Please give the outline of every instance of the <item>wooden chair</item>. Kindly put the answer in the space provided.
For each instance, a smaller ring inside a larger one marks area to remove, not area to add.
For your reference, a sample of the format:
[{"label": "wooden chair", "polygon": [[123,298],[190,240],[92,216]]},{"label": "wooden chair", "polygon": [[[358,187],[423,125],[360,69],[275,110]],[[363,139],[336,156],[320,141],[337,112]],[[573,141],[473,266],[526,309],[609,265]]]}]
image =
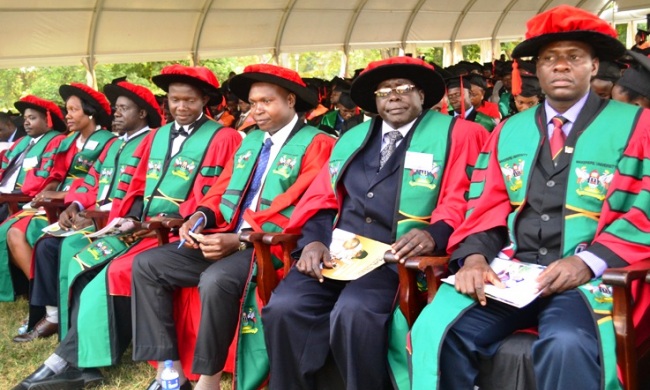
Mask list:
[{"label": "wooden chair", "polygon": [[633,323],[634,300],[632,293],[632,286],[636,283],[650,283],[650,260],[646,260],[626,267],[607,269],[603,275],[603,283],[613,286],[613,321],[616,332],[617,354],[617,360],[628,390],[633,390],[643,388],[650,382],[650,336],[638,345]]},{"label": "wooden chair", "polygon": [[9,215],[12,215],[22,210],[22,205],[31,202],[33,199],[33,197],[20,193],[8,193],[6,194],[0,194],[0,203],[6,203],[9,211]]},{"label": "wooden chair", "polygon": [[[646,339],[641,345],[637,346],[635,334],[632,322],[633,303],[632,294],[632,282],[643,282],[650,283],[650,259],[624,268],[615,268],[606,270],[603,276],[603,283],[613,286],[613,320],[616,333],[617,345],[617,360],[623,372],[623,378],[626,384],[626,389],[633,390],[642,388],[641,384],[650,383],[650,338]],[[431,257],[424,256],[408,259],[405,263],[398,266],[400,282],[399,305],[410,327],[425,305],[433,300],[440,285],[440,279],[444,277],[448,257]],[[418,291],[417,286],[417,272],[425,272],[428,288],[425,299]],[[386,261],[392,260],[391,255],[387,254]],[[489,371],[482,367],[481,374]]]}]

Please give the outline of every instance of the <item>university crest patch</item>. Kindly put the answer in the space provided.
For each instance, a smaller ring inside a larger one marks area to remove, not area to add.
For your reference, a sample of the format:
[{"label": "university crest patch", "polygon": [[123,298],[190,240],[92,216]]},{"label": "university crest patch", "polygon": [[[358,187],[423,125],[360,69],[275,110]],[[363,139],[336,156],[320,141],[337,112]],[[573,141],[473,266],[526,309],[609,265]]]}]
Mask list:
[{"label": "university crest patch", "polygon": [[255,334],[258,332],[257,323],[257,319],[255,313],[254,308],[249,306],[245,308],[242,312],[241,317],[241,330],[242,334]]},{"label": "university crest patch", "polygon": [[577,177],[577,182],[579,187],[576,191],[578,195],[591,197],[600,200],[598,201],[603,201],[605,197],[614,174],[607,169],[600,171],[597,169],[588,169],[585,165],[580,168],[576,168],[575,173]]},{"label": "university crest patch", "polygon": [[88,172],[90,168],[93,164],[93,161],[86,159],[81,156],[78,156],[76,160],[75,159],[74,167],[76,170],[84,172]]},{"label": "university crest patch", "polygon": [[277,174],[287,179],[291,174],[292,171],[295,166],[297,161],[297,158],[298,157],[284,154],[279,159],[277,163],[275,168],[273,169],[273,173]]},{"label": "university crest patch", "polygon": [[340,172],[340,166],[341,162],[339,161],[333,161],[329,162],[329,171],[331,179],[331,183],[333,189],[335,185],[338,175]]},{"label": "university crest patch", "polygon": [[512,163],[512,165],[506,163],[501,166],[501,170],[506,182],[509,187],[510,191],[518,191],[523,185],[522,181],[522,177],[524,170],[525,161],[520,159],[516,162]]},{"label": "university crest patch", "polygon": [[250,159],[250,158],[252,154],[250,150],[247,151],[247,152],[241,155],[237,158],[236,169],[240,169],[245,167]]},{"label": "university crest patch", "polygon": [[434,161],[430,169],[411,169],[409,173],[409,185],[417,187],[423,187],[427,188],[431,190],[435,189],[437,185],[435,183],[439,176],[438,174],[441,167]]},{"label": "university crest patch", "polygon": [[146,178],[150,179],[159,180],[161,176],[162,166],[162,161],[157,161],[151,160],[148,162],[148,166]]},{"label": "university crest patch", "polygon": [[113,175],[113,169],[109,168],[103,168],[101,172],[100,177],[99,183],[104,184],[106,184],[110,183],[112,175]]},{"label": "university crest patch", "polygon": [[101,256],[102,257],[109,256],[113,253],[113,249],[106,244],[107,243],[102,240],[98,240],[92,247],[88,249],[88,252],[93,256],[95,260],[99,260]]},{"label": "university crest patch", "polygon": [[179,157],[174,160],[172,171],[172,174],[181,178],[187,181],[194,170],[195,170],[196,166],[194,162],[186,160],[181,157]]}]

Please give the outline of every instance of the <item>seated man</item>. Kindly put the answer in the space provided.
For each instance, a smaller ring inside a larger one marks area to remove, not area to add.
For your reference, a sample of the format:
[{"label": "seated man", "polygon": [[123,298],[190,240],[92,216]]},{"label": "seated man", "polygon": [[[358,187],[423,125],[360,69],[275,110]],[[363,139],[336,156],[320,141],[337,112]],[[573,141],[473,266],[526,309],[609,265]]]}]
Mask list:
[{"label": "seated man", "polygon": [[429,110],[444,94],[444,82],[433,67],[421,60],[408,57],[397,57],[370,63],[356,80],[351,89],[352,98],[363,111],[379,114],[376,118],[345,132],[337,142],[329,162],[309,189],[294,212],[288,231],[304,234],[299,243],[300,257],[296,265],[276,289],[262,315],[270,361],[270,389],[297,389],[314,388],[315,374],[324,364],[330,350],[348,389],[381,389],[391,387],[387,361],[388,331],[398,285],[398,278],[395,265],[382,265],[356,280],[345,282],[323,278],[320,267],[332,267],[329,250],[334,226],[390,245],[400,260],[414,255],[444,252],[449,235],[462,220],[466,210],[465,194],[469,187],[469,173],[487,134],[480,126]]},{"label": "seated man", "polygon": [[[624,47],[617,39],[617,32],[605,21],[583,10],[563,5],[535,16],[528,23],[527,38],[513,50],[513,57],[538,57],[536,76],[546,96],[545,103],[509,118],[501,128],[495,130],[481,154],[472,177],[468,217],[450,239],[451,269],[457,269],[454,287],[443,285],[433,302],[421,313],[412,330],[414,388],[429,388],[438,383],[441,389],[470,389],[477,384],[479,359],[492,357],[505,337],[517,330],[537,326],[539,337],[532,346],[532,360],[538,389],[597,389],[617,387],[613,327],[607,286],[600,284],[599,278],[606,268],[625,266],[648,257],[650,248],[647,191],[650,111],[600,98],[590,90],[590,78],[597,73],[600,59],[614,59],[624,53]],[[547,267],[533,281],[532,291],[542,295],[522,308],[486,299],[486,284],[505,287],[489,264],[497,256]],[[506,167],[519,166],[516,174]]]},{"label": "seated man", "polygon": [[[171,65],[162,69],[161,74],[153,77],[154,83],[168,92],[169,104],[174,121],[150,133],[137,150],[123,174],[117,189],[126,191],[125,197],[112,207],[109,219],[122,218],[122,225],[137,225],[136,221],[150,221],[169,215],[180,216],[188,214],[187,210],[194,210],[206,191],[216,180],[225,165],[241,142],[241,136],[233,128],[225,128],[203,115],[207,103],[220,100],[219,84],[213,73],[208,68]],[[102,377],[96,369],[82,371],[77,368],[94,368],[116,364],[131,340],[131,265],[134,257],[139,253],[158,245],[157,238],[142,229],[131,235],[99,238],[62,262],[69,263],[68,276],[73,282],[69,290],[69,328],[65,337],[55,352],[33,373],[17,385],[15,389],[26,389],[36,385],[45,388],[52,385],[73,387]]]},{"label": "seated man", "polygon": [[[158,382],[165,360],[180,360],[173,318],[173,292],[180,287],[198,286],[201,299],[201,316],[192,371],[202,375],[195,389],[218,389],[220,378],[239,319],[240,301],[251,270],[252,249],[239,242],[238,234],[243,228],[258,231],[282,231],[295,205],[327,160],[334,142],[333,138],[299,120],[297,111],[304,112],[316,106],[317,100],[296,72],[275,65],[250,65],[230,81],[230,88],[239,96],[247,96],[258,129],[250,132],[227,166],[223,174],[201,202],[195,214],[180,228],[180,238],[186,242],[186,247],[179,247],[178,242],[150,250],[138,256],[133,268],[134,334],[134,360],[159,360]],[[211,230],[217,233],[196,236],[188,234],[195,225],[194,233]],[[181,373],[182,388],[191,388]],[[289,156],[294,162],[285,162]]]},{"label": "seated man", "polygon": [[[15,342],[27,342],[47,335],[46,329],[54,329],[60,318],[62,338],[67,333],[68,317],[67,307],[68,299],[68,262],[72,260],[72,256],[88,244],[85,234],[90,232],[93,221],[80,216],[79,211],[97,206],[109,206],[115,198],[120,199],[124,197],[124,189],[118,190],[119,180],[133,156],[134,152],[152,128],[160,127],[162,113],[153,94],[144,87],[132,84],[126,81],[121,81],[114,84],[109,84],[104,87],[104,91],[115,108],[113,126],[121,137],[105,149],[84,179],[79,179],[74,182],[65,200],[69,206],[60,215],[59,224],[63,230],[76,230],[80,233],[65,238],[46,235],[36,242],[32,264],[33,282],[30,291],[30,323],[35,324],[30,332],[13,337]],[[57,309],[61,300],[61,313]],[[46,311],[45,318],[41,319],[44,310]],[[60,268],[60,257],[64,260]]]}]

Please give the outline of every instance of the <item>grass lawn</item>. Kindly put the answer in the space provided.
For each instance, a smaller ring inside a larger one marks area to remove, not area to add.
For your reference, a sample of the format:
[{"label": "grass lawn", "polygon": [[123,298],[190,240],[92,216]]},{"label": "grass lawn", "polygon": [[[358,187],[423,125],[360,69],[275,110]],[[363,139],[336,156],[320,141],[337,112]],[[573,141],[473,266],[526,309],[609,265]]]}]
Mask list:
[{"label": "grass lawn", "polygon": [[[47,339],[39,340],[28,343],[14,343],[12,340],[27,312],[28,306],[26,299],[21,298],[14,302],[0,302],[0,364],[0,385],[0,389],[10,389],[41,365],[44,360],[54,351],[58,342],[54,336]],[[104,384],[94,388],[104,390],[112,389],[129,390],[138,390],[145,389],[155,375],[155,370],[149,364],[142,362],[132,362],[131,357],[131,351],[129,348],[122,358],[122,362],[116,367],[105,368],[101,369],[106,378]],[[221,390],[231,390],[230,376],[225,374],[221,384]]]}]

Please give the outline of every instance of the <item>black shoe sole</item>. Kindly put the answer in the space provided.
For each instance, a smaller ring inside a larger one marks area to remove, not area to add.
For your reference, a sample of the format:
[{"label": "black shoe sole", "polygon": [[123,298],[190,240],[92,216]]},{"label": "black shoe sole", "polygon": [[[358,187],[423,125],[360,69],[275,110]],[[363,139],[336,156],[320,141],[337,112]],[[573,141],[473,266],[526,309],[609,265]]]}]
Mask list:
[{"label": "black shoe sole", "polygon": [[84,380],[81,378],[72,380],[68,379],[53,379],[32,384],[27,390],[80,390],[84,388]]}]

